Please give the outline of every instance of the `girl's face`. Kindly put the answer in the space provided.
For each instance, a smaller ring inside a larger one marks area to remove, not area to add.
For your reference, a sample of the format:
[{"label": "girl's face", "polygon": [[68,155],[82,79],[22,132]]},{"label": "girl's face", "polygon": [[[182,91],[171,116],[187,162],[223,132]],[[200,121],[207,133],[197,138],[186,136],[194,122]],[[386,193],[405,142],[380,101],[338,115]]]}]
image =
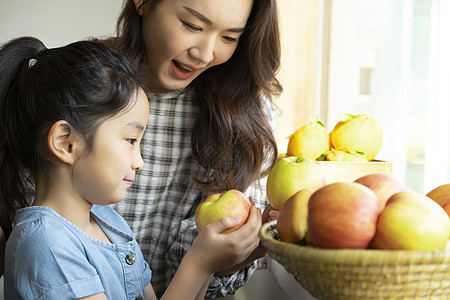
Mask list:
[{"label": "girl's face", "polygon": [[[235,50],[240,37],[244,29],[253,5],[253,0],[163,0],[149,10],[147,6],[137,11],[142,15],[142,29],[150,75],[149,82],[152,92],[164,92],[181,89],[187,86],[198,76],[210,67],[224,63],[231,57]],[[135,0],[137,8],[142,0]]]},{"label": "girl's face", "polygon": [[148,100],[143,90],[141,88],[135,97],[135,101],[131,101],[129,106],[123,112],[112,118],[108,119],[100,125],[96,134],[94,142],[93,149],[79,159],[74,168],[75,188],[82,198],[94,204],[104,205],[118,202],[124,199],[127,190],[132,184],[135,178],[135,172],[143,167],[143,161],[140,152],[140,142],[147,124],[149,108]]}]

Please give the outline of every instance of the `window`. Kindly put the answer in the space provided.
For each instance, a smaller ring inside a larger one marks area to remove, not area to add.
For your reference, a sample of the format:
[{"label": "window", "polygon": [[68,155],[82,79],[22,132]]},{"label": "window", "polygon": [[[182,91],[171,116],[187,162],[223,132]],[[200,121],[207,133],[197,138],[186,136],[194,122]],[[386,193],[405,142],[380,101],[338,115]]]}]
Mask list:
[{"label": "window", "polygon": [[338,122],[340,113],[367,113],[373,116],[384,128],[384,144],[376,159],[393,161],[393,172],[396,177],[416,191],[425,193],[438,185],[450,182],[450,48],[448,38],[450,34],[450,1],[441,0],[335,0],[323,2],[330,5],[329,35],[321,37],[329,44],[327,67],[327,72],[322,73],[322,80],[329,83],[318,98],[321,107],[320,116],[328,128]]}]

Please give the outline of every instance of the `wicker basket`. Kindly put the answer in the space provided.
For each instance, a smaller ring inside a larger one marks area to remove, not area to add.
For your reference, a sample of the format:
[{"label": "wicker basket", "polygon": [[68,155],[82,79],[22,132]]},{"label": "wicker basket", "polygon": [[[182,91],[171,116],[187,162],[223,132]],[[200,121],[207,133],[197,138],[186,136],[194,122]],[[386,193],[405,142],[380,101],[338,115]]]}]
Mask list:
[{"label": "wicker basket", "polygon": [[405,299],[450,299],[450,249],[435,251],[397,251],[375,250],[339,250],[323,249],[297,245],[280,241],[276,228],[276,221],[272,221],[263,225],[260,232],[260,238],[269,255],[285,267],[287,271],[293,275],[299,283],[315,297],[319,299],[392,299],[396,298]]}]

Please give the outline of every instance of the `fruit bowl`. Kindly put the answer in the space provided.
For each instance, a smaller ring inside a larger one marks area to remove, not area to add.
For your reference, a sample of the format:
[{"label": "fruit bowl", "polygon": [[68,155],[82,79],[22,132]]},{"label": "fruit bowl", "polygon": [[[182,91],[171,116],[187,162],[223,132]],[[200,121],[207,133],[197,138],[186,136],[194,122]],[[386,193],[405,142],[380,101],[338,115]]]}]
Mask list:
[{"label": "fruit bowl", "polygon": [[394,298],[417,299],[446,299],[450,294],[450,247],[448,242],[446,250],[425,251],[375,250],[370,249],[360,250],[345,250],[323,249],[283,242],[279,240],[275,221],[271,221],[263,225],[259,233],[262,242],[270,256],[284,266],[309,293],[319,299],[390,299]]}]

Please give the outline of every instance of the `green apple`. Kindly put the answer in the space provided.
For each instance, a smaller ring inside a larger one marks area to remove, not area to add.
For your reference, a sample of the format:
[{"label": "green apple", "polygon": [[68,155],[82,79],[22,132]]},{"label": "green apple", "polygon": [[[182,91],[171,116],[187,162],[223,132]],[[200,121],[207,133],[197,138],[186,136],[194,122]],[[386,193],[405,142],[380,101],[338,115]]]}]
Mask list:
[{"label": "green apple", "polygon": [[450,236],[450,219],[442,207],[430,198],[421,194],[411,191],[404,191],[392,195],[388,200],[378,219],[376,233],[371,243],[371,248],[377,249],[396,250],[430,250],[445,249],[447,241]]},{"label": "green apple", "polygon": [[437,187],[432,190],[425,195],[427,196],[436,202],[442,207],[444,208],[450,218],[450,183],[446,184],[444,184]]},{"label": "green apple", "polygon": [[301,241],[305,238],[307,231],[308,202],[311,196],[314,192],[314,190],[307,188],[299,191],[287,200],[281,209],[277,219],[277,231],[282,241],[292,243],[297,243]]},{"label": "green apple", "polygon": [[379,200],[376,194],[371,190],[362,184],[350,182],[336,182],[325,186],[314,192],[309,201],[308,206],[308,216],[307,229],[308,241],[317,247],[323,248],[340,249],[367,249],[376,231],[377,219],[379,215]]},{"label": "green apple", "polygon": [[250,210],[253,204],[243,193],[237,190],[229,190],[228,192],[213,194],[207,197],[205,201],[198,206],[196,210],[195,217],[196,225],[199,232],[205,228],[209,224],[217,221],[225,217],[237,218],[241,218],[241,222],[234,227],[221,232],[224,233],[228,233],[233,231],[245,224],[248,218]]},{"label": "green apple", "polygon": [[268,176],[266,189],[268,200],[275,209],[280,210],[283,205],[289,198],[302,189],[309,188],[315,191],[325,185],[326,181],[321,169],[314,161],[305,157],[295,157],[291,156],[279,160],[270,171]]}]

